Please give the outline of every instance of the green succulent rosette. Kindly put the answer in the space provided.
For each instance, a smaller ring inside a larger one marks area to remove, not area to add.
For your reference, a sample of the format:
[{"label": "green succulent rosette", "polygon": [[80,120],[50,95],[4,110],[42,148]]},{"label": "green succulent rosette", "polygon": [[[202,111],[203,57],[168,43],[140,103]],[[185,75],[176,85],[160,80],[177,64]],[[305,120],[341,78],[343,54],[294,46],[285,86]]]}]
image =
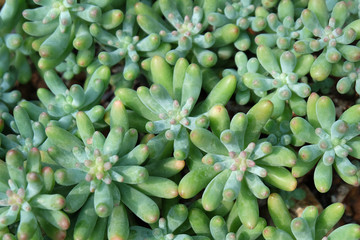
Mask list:
[{"label": "green succulent rosette", "polygon": [[253,98],[259,97],[251,91],[251,89],[246,86],[243,78],[246,73],[255,73],[266,74],[264,70],[260,64],[257,58],[254,57],[249,59],[244,52],[237,52],[235,56],[235,63],[238,70],[230,69],[225,69],[222,73],[223,76],[234,75],[236,78],[237,82],[235,100],[240,105],[245,105],[251,101],[251,100],[255,101],[258,100]]},{"label": "green succulent rosette", "polygon": [[23,24],[23,30],[29,35],[35,38],[32,44],[34,49],[39,52],[40,58],[37,64],[41,70],[49,70],[54,68],[62,62],[70,53],[74,48],[78,51],[80,66],[85,67],[88,65],[80,60],[84,54],[90,54],[91,60],[94,56],[94,40],[89,31],[89,25],[92,23],[97,23],[107,29],[112,29],[118,26],[123,21],[123,15],[122,11],[117,9],[118,5],[115,1],[78,1],[68,0],[64,1],[58,0],[52,0],[50,1],[43,0],[34,2],[38,7],[24,10],[22,14],[24,18],[28,21]]},{"label": "green succulent rosette", "polygon": [[151,133],[158,134],[155,138],[149,141],[150,151],[155,151],[160,154],[158,149],[165,146],[165,144],[157,144],[157,139],[164,139],[167,141],[173,141],[174,153],[174,158],[183,160],[188,156],[190,143],[187,129],[193,130],[197,127],[207,127],[209,122],[206,113],[215,102],[225,103],[229,100],[235,88],[236,80],[233,75],[226,76],[217,84],[207,98],[202,103],[197,103],[201,91],[202,81],[202,75],[199,66],[195,64],[189,64],[186,59],[180,58],[177,62],[173,70],[167,62],[159,56],[154,56],[151,61],[151,69],[152,79],[154,83],[150,88],[143,86],[138,88],[136,92],[129,89],[119,89],[116,94],[124,103],[128,107],[133,110],[139,115],[151,121],[146,124],[146,130]]},{"label": "green succulent rosette", "polygon": [[214,240],[221,240],[246,239],[253,240],[258,239],[259,236],[261,236],[262,232],[266,225],[266,223],[265,219],[261,218],[259,220],[256,226],[252,229],[247,228],[245,225],[241,225],[236,232],[237,233],[231,232],[228,229],[227,223],[223,217],[217,215],[217,216],[212,217],[210,221],[210,226],[211,236],[212,236]]},{"label": "green succulent rosette", "polygon": [[1,110],[14,107],[21,97],[17,90],[10,91],[14,86],[16,80],[23,84],[28,82],[31,78],[32,73],[30,65],[26,57],[32,54],[31,43],[33,39],[25,34],[21,29],[21,25],[23,21],[21,16],[21,12],[27,5],[26,1],[22,0],[10,0],[3,3],[0,13],[0,56],[0,77],[1,95],[0,106]]},{"label": "green succulent rosette", "polygon": [[[269,142],[259,139],[261,130],[272,114],[273,106],[270,101],[260,101],[246,114],[238,113],[232,118],[231,122],[216,111],[214,112],[213,120],[215,126],[224,121],[224,128],[222,131],[214,130],[215,134],[205,129],[198,128],[193,130],[190,135],[192,143],[207,154],[202,158],[202,162],[208,165],[213,165],[215,173],[208,183],[204,178],[201,182],[202,186],[206,187],[202,199],[202,204],[205,210],[212,211],[218,207],[223,199],[226,201],[232,201],[236,199],[236,203],[239,209],[238,214],[241,221],[245,226],[251,229],[255,227],[259,219],[259,212],[257,198],[262,199],[267,198],[270,192],[269,188],[265,185],[264,181],[284,190],[290,191],[294,190],[297,184],[295,179],[285,167],[292,167],[296,162],[296,155],[290,150],[284,147],[278,146],[272,146]],[[191,182],[190,173],[183,178],[179,184],[179,194],[187,198],[193,195],[187,196]]]},{"label": "green succulent rosette", "polygon": [[[281,51],[276,52],[271,50],[268,46],[260,45],[257,49],[257,57],[260,63],[263,67],[270,75],[260,74],[261,73],[248,72],[243,75],[243,81],[246,86],[254,91],[255,94],[262,98],[271,100],[274,105],[273,117],[279,117],[283,112],[287,101],[292,111],[296,114],[302,116],[306,114],[306,101],[303,99],[310,95],[311,89],[308,83],[300,82],[301,78],[307,74],[314,61],[314,57],[310,54],[302,56],[298,58],[290,51],[285,52]],[[271,91],[270,95],[267,91]]]},{"label": "green succulent rosette", "polygon": [[139,240],[145,238],[151,240],[209,240],[209,238],[205,236],[188,234],[181,233],[186,224],[186,220],[188,220],[189,214],[188,208],[183,204],[176,204],[171,207],[168,212],[166,218],[160,218],[157,225],[153,225],[153,229],[146,228],[141,226],[132,226],[130,232],[129,240]]},{"label": "green succulent rosette", "polygon": [[282,0],[278,6],[277,13],[271,13],[266,17],[267,23],[269,29],[265,29],[265,33],[261,33],[255,37],[254,41],[258,45],[264,45],[268,47],[272,48],[276,47],[283,50],[291,50],[295,42],[299,39],[303,39],[308,38],[312,36],[311,32],[306,28],[304,28],[304,24],[300,18],[295,18],[296,13],[300,8],[296,8],[296,4],[292,1],[288,0]]},{"label": "green succulent rosette", "polygon": [[26,110],[22,107],[18,105],[13,110],[13,116],[7,113],[2,114],[4,119],[6,123],[15,134],[6,134],[0,133],[1,145],[4,149],[5,152],[11,149],[17,149],[26,157],[33,147],[40,148],[46,139],[45,128],[42,122],[38,121],[33,121],[30,117]]},{"label": "green succulent rosette", "polygon": [[343,58],[351,62],[355,62],[359,61],[360,48],[351,44],[358,38],[358,29],[359,21],[347,22],[348,14],[348,8],[345,2],[343,1],[337,3],[332,10],[330,17],[326,7],[325,0],[321,0],[317,1],[311,0],[308,5],[308,9],[306,9],[302,12],[301,17],[304,26],[311,31],[314,37],[312,37],[297,41],[294,45],[294,50],[299,53],[302,54],[312,53],[322,51],[311,67],[310,74],[314,80],[319,81],[325,80],[331,72],[332,66],[333,64],[338,62]]},{"label": "green succulent rosette", "polygon": [[6,155],[6,163],[1,160],[1,187],[0,214],[2,234],[3,239],[13,239],[15,235],[19,239],[43,239],[43,231],[49,237],[54,238],[65,238],[66,232],[70,225],[70,221],[68,217],[62,210],[65,205],[65,198],[59,194],[53,193],[54,182],[54,171],[49,167],[42,167],[40,151],[36,148],[32,148],[26,159],[23,154],[17,150],[13,149],[8,151]]},{"label": "green succulent rosette", "polygon": [[259,32],[263,31],[267,27],[267,23],[266,19],[269,13],[259,1],[240,0],[242,1],[226,2],[226,6],[222,9],[209,13],[207,19],[209,23],[216,29],[217,29],[229,24],[234,24],[239,27],[240,33],[233,42],[236,49],[242,51],[246,51],[251,47],[253,38],[252,34],[248,31],[249,27],[252,31]]},{"label": "green succulent rosette", "polygon": [[264,133],[268,135],[266,139],[269,142],[274,146],[289,146],[291,145],[296,146],[300,146],[304,144],[303,142],[298,139],[295,138],[291,131],[290,126],[290,122],[293,116],[293,114],[289,106],[287,104],[282,114],[278,117],[274,119],[274,118],[269,119],[265,125],[262,131]]},{"label": "green succulent rosette", "polygon": [[[95,231],[87,231],[101,222],[100,218],[108,218],[107,228],[102,228],[102,236],[110,229],[114,221],[127,221],[126,212],[123,208],[117,209],[119,205],[123,204],[145,222],[152,223],[158,221],[159,209],[155,202],[146,195],[137,189],[146,188],[149,192],[156,184],[153,179],[149,179],[149,174],[145,167],[139,166],[147,159],[149,152],[148,147],[144,144],[136,145],[138,137],[137,131],[128,127],[128,118],[124,105],[119,101],[115,101],[112,105],[110,115],[110,131],[106,137],[101,133],[95,130],[91,121],[85,113],[80,111],[76,115],[76,123],[80,139],[69,132],[55,125],[51,125],[46,128],[47,141],[42,148],[48,147],[47,153],[58,166],[55,172],[55,179],[58,184],[66,187],[59,189],[66,197],[65,211],[71,213],[80,210],[74,230],[74,239],[85,239],[99,233]],[[177,196],[177,187],[175,183],[175,193],[173,185],[170,189],[171,197]],[[113,231],[123,231],[125,229],[113,229]],[[122,214],[114,213],[118,211]],[[120,234],[129,234],[125,232]]]},{"label": "green succulent rosette", "polygon": [[101,64],[109,66],[113,66],[124,60],[125,62],[123,76],[124,80],[132,81],[138,77],[140,73],[140,68],[139,63],[142,58],[148,59],[150,57],[157,55],[161,55],[165,57],[165,52],[169,50],[170,46],[168,48],[166,44],[161,45],[161,37],[156,33],[149,34],[147,37],[140,39],[139,34],[141,34],[137,27],[135,8],[136,5],[142,5],[143,3],[131,0],[133,1],[127,1],[126,6],[126,12],[121,28],[116,31],[115,36],[110,32],[103,28],[98,24],[95,23],[90,26],[90,32],[98,42],[104,46],[105,51],[99,52],[98,59]]},{"label": "green succulent rosette", "polygon": [[81,72],[81,67],[78,65],[76,57],[74,53],[70,53],[65,59],[64,61],[55,67],[55,70],[58,72],[62,73],[62,78],[64,78],[66,80],[71,80],[73,77]]},{"label": "green succulent rosette", "polygon": [[337,82],[336,86],[336,90],[341,94],[352,94],[356,93],[359,94],[360,92],[360,66],[359,62],[341,61],[337,62],[339,63],[334,64],[331,74],[335,76],[336,77],[340,77],[340,78]]},{"label": "green succulent rosette", "polygon": [[335,229],[329,234],[328,234],[340,219],[344,213],[345,209],[344,205],[340,203],[335,203],[328,206],[319,214],[318,209],[314,206],[309,206],[305,208],[300,217],[292,219],[289,212],[286,207],[284,202],[279,194],[271,194],[268,199],[268,206],[269,212],[276,227],[270,226],[266,227],[263,231],[263,237],[267,240],[273,240],[277,239],[286,240],[299,240],[303,239],[314,240],[332,240],[344,238],[351,240],[355,240],[360,238],[360,226],[357,224],[347,224]]},{"label": "green succulent rosette", "polygon": [[110,78],[110,69],[106,66],[99,66],[92,74],[88,76],[86,87],[83,87],[78,84],[73,84],[69,90],[63,81],[54,70],[49,70],[44,73],[44,79],[49,89],[41,88],[38,89],[37,94],[42,104],[41,105],[25,100],[18,104],[28,112],[30,118],[34,121],[38,121],[38,119],[42,119],[43,125],[46,127],[49,122],[65,129],[72,131],[76,128],[75,120],[75,115],[80,111],[84,111],[89,117],[91,121],[99,126],[104,127],[104,123],[103,119],[105,112],[105,110],[103,106],[98,105],[109,84]]},{"label": "green succulent rosette", "polygon": [[314,182],[318,191],[322,192],[326,192],[330,189],[332,182],[332,165],[340,177],[349,184],[359,186],[358,167],[357,161],[351,162],[349,155],[359,160],[360,156],[357,149],[359,145],[360,123],[358,105],[354,105],[343,113],[337,121],[335,107],[331,99],[325,96],[319,97],[316,93],[312,93],[307,102],[307,119],[296,117],[291,120],[290,125],[291,130],[296,138],[308,144],[300,148],[299,153],[299,158],[297,164],[293,167],[292,172],[294,176],[298,177],[302,176],[311,170],[316,164],[314,175]]},{"label": "green succulent rosette", "polygon": [[[179,58],[185,58],[192,55],[200,65],[204,67],[211,67],[215,65],[217,61],[217,54],[208,49],[214,47],[216,48],[225,46],[235,41],[239,34],[239,28],[234,24],[229,24],[217,29],[212,32],[208,32],[205,28],[206,18],[208,10],[213,8],[217,5],[216,1],[209,1],[209,5],[205,5],[194,6],[193,1],[178,1],[160,0],[158,3],[162,14],[152,11],[150,7],[144,4],[139,3],[135,5],[135,11],[137,15],[137,21],[142,30],[148,34],[159,34],[162,42],[175,44],[176,48],[167,52],[165,58],[170,64],[174,65]],[[164,16],[167,21],[163,20],[162,15]],[[224,32],[227,36],[225,37]]]}]

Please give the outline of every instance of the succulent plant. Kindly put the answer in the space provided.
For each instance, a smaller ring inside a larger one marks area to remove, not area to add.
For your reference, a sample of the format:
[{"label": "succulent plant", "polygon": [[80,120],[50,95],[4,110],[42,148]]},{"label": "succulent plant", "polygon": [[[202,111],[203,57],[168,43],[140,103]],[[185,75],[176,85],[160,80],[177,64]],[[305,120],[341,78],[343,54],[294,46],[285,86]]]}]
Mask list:
[{"label": "succulent plant", "polygon": [[[143,220],[147,222],[155,222],[158,218],[159,210],[155,203],[147,196],[129,185],[140,183],[144,182],[148,176],[147,170],[139,165],[145,161],[148,155],[148,146],[141,144],[135,147],[138,135],[136,129],[128,129],[128,120],[124,106],[120,101],[115,101],[112,106],[110,116],[110,132],[106,138],[99,132],[94,130],[93,124],[87,115],[81,111],[76,114],[76,122],[81,140],[65,130],[54,125],[46,127],[46,134],[48,138],[48,154],[59,166],[55,173],[55,179],[58,184],[65,186],[74,186],[67,195],[65,211],[71,213],[81,210],[74,232],[74,239],[85,239],[90,236],[91,232],[83,230],[95,225],[98,217],[103,218],[108,217],[116,219],[121,216],[112,216],[114,208],[122,202]],[[86,217],[91,212],[92,217]],[[113,224],[109,222],[109,227]]]},{"label": "succulent plant", "polygon": [[21,93],[17,90],[13,90],[18,80],[21,83],[25,83],[29,81],[31,77],[31,72],[29,64],[24,54],[28,54],[28,49],[24,46],[25,44],[23,39],[20,34],[14,33],[9,33],[4,36],[4,38],[0,38],[0,52],[2,56],[1,60],[0,73],[0,85],[1,89],[0,94],[0,111],[8,111],[14,107],[18,102],[21,98]]},{"label": "succulent plant", "polygon": [[158,227],[151,229],[139,226],[135,226],[131,227],[130,235],[129,240],[139,240],[144,238],[154,240],[209,240],[209,238],[205,236],[191,236],[187,234],[176,234],[177,229],[181,227],[188,218],[188,210],[186,206],[182,204],[177,204],[172,206],[167,214],[166,218],[160,218],[158,222]]},{"label": "succulent plant", "polygon": [[299,201],[304,200],[306,200],[307,195],[306,190],[303,189],[305,188],[298,188],[291,192],[281,190],[277,193],[280,195],[284,202],[287,208],[290,209],[296,207],[296,203]]},{"label": "succulent plant", "polygon": [[332,72],[332,74],[336,76],[341,77],[337,83],[336,88],[339,93],[344,94],[351,93],[355,91],[358,95],[360,92],[360,86],[359,79],[360,66],[358,62],[342,61],[340,61],[338,65],[337,63],[335,68],[335,65],[334,68]]},{"label": "succulent plant", "polygon": [[234,42],[234,45],[238,50],[243,51],[250,49],[252,36],[247,31],[248,28],[256,32],[260,32],[265,29],[267,25],[266,18],[269,13],[264,7],[260,6],[260,1],[244,0],[240,1],[234,1],[233,3],[227,2],[225,8],[218,12],[213,12],[209,14],[207,19],[211,25],[212,25],[216,28],[220,28],[227,24],[233,24],[237,25],[240,29],[240,33]]},{"label": "succulent plant", "polygon": [[214,240],[222,240],[227,239],[225,240],[246,239],[253,240],[258,239],[266,225],[266,223],[265,219],[261,218],[260,218],[258,223],[254,229],[249,229],[244,225],[243,225],[238,229],[236,233],[230,232],[228,230],[226,224],[226,222],[223,217],[219,216],[215,216],[211,219],[210,223],[210,227],[211,235],[212,236]]},{"label": "succulent plant", "polygon": [[276,47],[283,50],[291,50],[296,40],[311,37],[311,32],[304,26],[301,18],[295,19],[295,6],[293,2],[288,0],[282,0],[278,6],[278,13],[270,13],[266,18],[268,26],[271,30],[271,32],[261,33],[255,37],[255,43],[258,45],[264,45],[271,48]]},{"label": "succulent plant", "polygon": [[1,95],[0,102],[0,110],[3,111],[9,111],[9,108],[13,108],[18,102],[21,98],[21,93],[17,90],[13,90],[11,89],[15,86],[16,78],[16,74],[10,71],[11,72],[5,72],[0,79],[0,86],[1,90],[0,95]]},{"label": "succulent plant", "polygon": [[302,79],[303,82],[307,82],[311,87],[312,92],[315,92],[324,95],[331,93],[333,91],[334,81],[335,83],[334,79],[330,78],[328,78],[322,81],[317,81],[309,82],[309,78],[305,76]]},{"label": "succulent plant", "polygon": [[[211,211],[217,208],[222,200],[231,201],[237,199],[238,208],[249,207],[238,212],[240,219],[245,226],[251,229],[255,227],[259,218],[259,214],[257,198],[262,199],[266,198],[270,192],[269,188],[265,185],[261,178],[263,178],[266,182],[288,191],[293,191],[296,187],[296,181],[284,167],[292,167],[296,161],[296,155],[290,150],[280,146],[273,146],[268,142],[258,139],[262,128],[271,116],[273,107],[270,101],[261,101],[252,108],[246,115],[242,113],[237,113],[221,132],[220,139],[208,130],[199,128],[193,130],[190,135],[191,140],[198,148],[207,153],[202,159],[203,163],[214,166],[215,171],[219,173],[212,179],[205,189],[202,199],[202,203],[205,210]],[[218,122],[224,119],[219,113]],[[180,182],[179,187],[180,195],[182,186]]]},{"label": "succulent plant", "polygon": [[39,5],[39,7],[23,10],[23,17],[30,21],[23,23],[23,30],[28,34],[37,38],[32,44],[36,51],[38,51],[41,58],[38,62],[39,69],[48,70],[54,68],[64,60],[69,54],[74,47],[80,51],[88,50],[93,45],[93,39],[89,32],[89,24],[94,23],[98,23],[109,29],[114,28],[120,24],[122,20],[122,11],[113,9],[103,12],[104,9],[111,7],[112,1],[79,1],[68,0],[64,1],[56,0],[50,1],[34,0],[35,4]]},{"label": "succulent plant", "polygon": [[[343,182],[333,181],[333,169],[344,182],[357,187],[360,181],[360,125],[359,84],[360,40],[359,0],[121,0],[6,0],[0,3],[0,239],[39,240],[43,239],[66,240],[102,239],[119,240],[253,240],[263,239],[310,240],[360,240],[360,226],[355,223],[348,224],[348,217],[340,221],[347,200],[327,206],[320,214],[315,206],[309,206],[293,220],[290,215],[297,200],[306,197],[302,187],[296,189],[298,177],[314,178],[314,185],[308,185],[310,191],[318,190],[317,198]],[[267,205],[270,215],[263,212]]]},{"label": "succulent plant", "polygon": [[[277,56],[268,46],[260,45],[257,49],[257,57],[260,63],[263,67],[271,76],[265,76],[259,73],[248,72],[243,75],[243,83],[249,88],[254,90],[254,93],[260,97],[265,97],[274,103],[274,108],[273,117],[278,117],[284,110],[286,101],[288,101],[291,109],[296,114],[302,116],[306,114],[306,108],[305,110],[306,102],[302,99],[309,96],[311,92],[310,86],[306,83],[299,82],[300,78],[308,73],[315,58],[310,54],[301,56],[298,60],[291,51],[282,52],[280,56]],[[272,94],[267,95],[267,91],[274,90]]]},{"label": "succulent plant", "polygon": [[330,189],[332,182],[332,165],[343,180],[348,183],[357,186],[359,185],[359,180],[357,174],[358,168],[349,160],[348,155],[352,156],[358,159],[360,158],[356,147],[359,145],[360,123],[358,113],[359,106],[355,105],[347,110],[340,116],[339,120],[336,120],[335,106],[330,98],[325,96],[319,97],[316,93],[312,93],[307,102],[307,116],[308,120],[298,117],[293,118],[290,123],[290,127],[295,137],[302,141],[310,144],[302,147],[299,151],[299,157],[298,161],[292,170],[294,176],[299,177],[311,170],[315,164],[314,180],[317,190],[321,192],[326,192]]},{"label": "succulent plant", "polygon": [[38,119],[41,113],[45,112],[50,116],[51,120],[57,122],[57,124],[67,129],[72,129],[74,127],[74,120],[75,116],[78,111],[85,111],[89,116],[92,122],[100,122],[105,114],[104,108],[98,104],[109,83],[110,77],[110,71],[108,67],[104,66],[100,66],[93,74],[89,76],[85,91],[79,84],[73,84],[69,90],[54,70],[49,70],[44,73],[44,79],[50,90],[42,88],[38,89],[37,94],[44,107],[40,107],[33,103],[24,101],[20,105],[25,108],[33,120]]},{"label": "succulent plant", "polygon": [[[360,10],[359,5],[359,1],[357,0],[345,0],[346,4],[350,14],[349,18],[352,19],[356,20],[358,19],[360,15],[358,14],[360,13],[359,10]],[[333,7],[336,3],[335,1],[326,1],[328,8],[332,9]]]},{"label": "succulent plant", "polygon": [[[139,87],[136,94],[126,89],[121,89],[118,91],[119,97],[123,101],[136,112],[151,121],[146,124],[146,130],[151,133],[159,134],[157,137],[165,138],[169,141],[174,141],[174,157],[177,159],[186,159],[189,149],[189,139],[187,129],[193,130],[196,127],[206,127],[208,124],[208,117],[203,113],[209,109],[208,103],[211,103],[211,99],[200,104],[196,105],[201,90],[202,78],[199,66],[195,64],[189,64],[186,59],[180,57],[175,66],[173,72],[170,66],[161,57],[155,56],[151,61],[153,80],[154,84],[149,89],[145,87]],[[235,87],[235,79],[233,75],[229,75],[218,83],[219,89],[214,88],[212,92],[215,98],[214,100],[227,102]],[[227,83],[229,89],[224,89]],[[157,75],[161,71],[164,75]],[[135,97],[138,102],[133,102]],[[220,92],[225,94],[220,96]],[[222,90],[220,85],[223,85]],[[196,116],[192,117],[193,113]]]},{"label": "succulent plant", "polygon": [[90,32],[97,40],[99,42],[105,46],[106,50],[98,54],[98,58],[101,64],[112,66],[118,63],[123,59],[125,59],[125,63],[123,75],[125,79],[131,81],[138,77],[140,70],[138,63],[140,59],[139,55],[146,56],[155,55],[160,52],[157,50],[161,43],[161,39],[159,35],[155,33],[149,35],[141,40],[137,34],[135,9],[133,8],[138,1],[127,1],[126,5],[126,15],[124,16],[124,20],[122,24],[122,29],[117,30],[115,36],[103,29],[97,24],[92,24],[90,27]]},{"label": "succulent plant", "polygon": [[74,76],[75,75],[80,73],[81,69],[79,65],[77,64],[76,57],[73,53],[71,53],[65,58],[64,62],[61,63],[55,67],[56,71],[62,73],[62,77],[67,80],[71,80]]},{"label": "succulent plant", "polygon": [[[154,33],[160,35],[162,42],[177,43],[177,47],[174,49],[166,53],[166,61],[174,65],[178,59],[186,57],[190,53],[192,54],[200,65],[206,67],[211,67],[215,65],[217,61],[217,55],[208,48],[213,47],[222,47],[236,40],[239,34],[239,30],[237,26],[233,24],[226,25],[214,31],[214,33],[208,32],[204,32],[204,26],[202,22],[206,14],[204,8],[200,6],[194,6],[193,1],[186,1],[186,3],[182,3],[181,1],[176,2],[167,0],[161,0],[158,2],[162,14],[168,22],[164,22],[159,14],[152,11],[149,7],[144,4],[139,3],[135,6],[135,10],[138,15],[137,17],[137,21],[142,30],[150,35]],[[227,36],[225,37],[224,32]]]},{"label": "succulent plant", "polygon": [[[4,2],[0,12],[0,48],[1,58],[0,62],[1,64],[0,69],[1,87],[5,93],[12,87],[17,79],[20,83],[25,83],[29,81],[31,77],[31,70],[28,60],[27,62],[26,56],[32,54],[31,46],[30,46],[32,39],[28,37],[19,30],[19,26],[22,22],[21,15],[21,11],[27,6],[26,1],[22,0],[16,1],[9,0]],[[1,101],[6,102],[11,99],[8,97]],[[16,97],[20,99],[20,96]],[[14,107],[12,104],[11,108]],[[14,101],[15,95],[13,99]]]},{"label": "succulent plant", "polygon": [[29,116],[26,110],[20,106],[16,106],[13,111],[14,116],[8,115],[8,123],[15,134],[11,134],[5,135],[0,133],[1,144],[7,151],[11,149],[16,149],[20,151],[24,156],[26,158],[31,150],[35,147],[36,148],[40,148],[42,143],[46,140],[45,128],[41,122],[37,121],[32,121]]},{"label": "succulent plant", "polygon": [[[54,171],[49,167],[42,167],[40,151],[36,148],[32,148],[25,159],[23,154],[17,150],[13,149],[8,151],[6,155],[6,163],[1,160],[1,192],[0,209],[1,229],[6,228],[10,229],[19,221],[17,229],[15,233],[18,239],[42,239],[42,231],[45,231],[46,235],[53,238],[61,238],[65,236],[70,224],[68,216],[61,210],[65,205],[65,198],[59,194],[51,193],[54,186]],[[13,233],[9,232],[2,236],[7,240]]]},{"label": "succulent plant", "polygon": [[311,76],[314,80],[321,81],[327,78],[331,71],[333,63],[337,63],[343,56],[347,61],[356,62],[359,60],[360,52],[360,48],[356,46],[350,45],[357,37],[358,21],[354,21],[350,23],[346,23],[348,11],[345,1],[338,2],[334,7],[329,18],[326,6],[325,1],[315,1],[311,0],[309,3],[309,7],[302,12],[301,18],[304,26],[312,32],[315,38],[308,38],[297,41],[294,45],[294,50],[299,53],[303,54],[317,52],[323,50],[311,67],[310,72]]},{"label": "succulent plant", "polygon": [[305,208],[300,217],[292,219],[281,197],[277,194],[271,194],[268,199],[268,209],[276,227],[269,226],[264,229],[263,235],[266,240],[279,239],[290,240],[294,239],[297,240],[303,239],[314,240],[327,240],[345,238],[351,240],[355,240],[360,238],[360,226],[357,224],[346,224],[334,230],[328,235],[328,233],[340,219],[344,213],[345,209],[344,205],[340,203],[335,203],[326,207],[319,215],[318,210],[315,206],[309,206]]},{"label": "succulent plant", "polygon": [[292,113],[290,108],[286,105],[285,108],[283,112],[278,118],[274,119],[269,119],[263,128],[263,132],[264,132],[268,135],[267,137],[267,141],[271,143],[274,146],[278,145],[283,146],[287,146],[291,144],[296,146],[303,145],[303,142],[302,142],[295,138],[294,137],[290,129],[290,121],[292,117]]},{"label": "succulent plant", "polygon": [[25,8],[26,4],[24,0],[14,1],[9,0],[5,2],[0,11],[0,52],[1,56],[0,61],[0,111],[10,112],[21,98],[21,93],[17,90],[13,90],[17,81],[25,83],[31,78],[31,70],[28,62],[25,56],[26,55],[30,54],[31,50],[29,50],[29,41],[24,39],[21,32],[13,32],[17,25],[21,23],[20,17],[19,13]]},{"label": "succulent plant", "polygon": [[244,52],[237,52],[235,56],[235,63],[237,67],[237,72],[233,69],[225,69],[221,75],[226,76],[231,74],[235,76],[236,76],[237,80],[236,95],[236,102],[241,105],[245,105],[246,104],[251,100],[252,94],[251,90],[244,84],[243,80],[243,76],[248,72],[254,73],[263,72],[263,70],[257,58],[250,58],[249,60]]},{"label": "succulent plant", "polygon": [[129,233],[129,221],[127,212],[125,206],[121,203],[114,206],[111,212],[110,216],[104,218],[98,217],[94,209],[94,196],[90,196],[89,198],[81,209],[78,215],[73,231],[72,235],[69,236],[69,239],[128,239]]}]

